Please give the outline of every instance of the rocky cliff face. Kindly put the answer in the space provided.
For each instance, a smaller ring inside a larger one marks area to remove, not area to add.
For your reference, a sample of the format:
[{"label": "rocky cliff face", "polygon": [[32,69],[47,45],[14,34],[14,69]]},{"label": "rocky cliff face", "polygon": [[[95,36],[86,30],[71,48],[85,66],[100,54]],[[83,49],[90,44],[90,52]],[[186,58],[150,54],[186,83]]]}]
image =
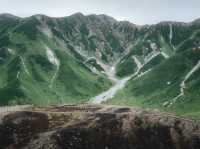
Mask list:
[{"label": "rocky cliff face", "polygon": [[136,108],[89,105],[80,105],[78,106],[46,107],[35,107],[29,110],[10,113],[1,116],[0,127],[0,148],[15,149],[85,149],[153,149],[199,149],[200,145],[200,125],[196,122],[189,119],[180,118],[166,113],[159,113],[156,111],[147,111]]}]

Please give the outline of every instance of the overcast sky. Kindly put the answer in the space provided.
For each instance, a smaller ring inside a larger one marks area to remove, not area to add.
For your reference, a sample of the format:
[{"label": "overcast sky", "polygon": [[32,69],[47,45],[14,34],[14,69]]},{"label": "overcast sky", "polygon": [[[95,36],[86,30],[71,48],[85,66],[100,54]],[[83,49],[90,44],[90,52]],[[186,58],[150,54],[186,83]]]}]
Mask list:
[{"label": "overcast sky", "polygon": [[161,21],[181,21],[188,22],[198,18],[200,18],[200,0],[0,0],[0,13],[11,13],[18,16],[24,17],[29,16],[35,14],[45,14],[51,16],[58,17],[63,16],[67,16],[77,12],[81,12],[84,14],[89,14],[93,13],[98,14],[106,14],[111,16],[119,20],[127,20],[132,22],[136,24],[152,24],[157,23]]}]

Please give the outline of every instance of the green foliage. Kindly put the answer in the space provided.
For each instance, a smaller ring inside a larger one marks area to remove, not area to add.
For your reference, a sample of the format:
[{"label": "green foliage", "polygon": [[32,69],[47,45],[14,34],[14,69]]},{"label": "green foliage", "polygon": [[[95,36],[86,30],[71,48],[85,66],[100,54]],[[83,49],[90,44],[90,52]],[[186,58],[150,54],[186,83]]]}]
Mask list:
[{"label": "green foliage", "polygon": [[157,56],[145,65],[141,70],[141,72],[144,72],[149,70],[162,63],[162,61],[166,60],[165,59],[161,54]]},{"label": "green foliage", "polygon": [[[116,68],[117,76],[122,77],[133,74],[137,67],[133,59],[134,55],[144,65],[145,57],[153,51],[159,50],[167,54],[170,58],[166,59],[161,55],[157,56],[144,66],[140,73],[151,69],[151,71],[137,78],[136,77],[130,80],[125,88],[118,93],[118,95],[108,102],[111,104],[138,105],[143,107],[158,108],[162,110],[173,111],[179,114],[197,117],[199,113],[200,84],[199,71],[197,71],[186,81],[185,96],[178,99],[170,107],[162,106],[167,102],[171,102],[174,97],[180,94],[180,84],[189,71],[196,65],[200,58],[200,41],[199,23],[185,24],[181,23],[165,22],[155,25],[139,27],[128,22],[118,22],[111,18],[106,16],[85,16],[81,14],[77,14],[69,17],[61,18],[52,18],[41,15],[22,19],[15,17],[5,17],[0,16],[0,84],[0,105],[11,104],[36,104],[40,105],[68,103],[81,103],[86,102],[92,97],[109,88],[111,83],[103,74],[99,75],[92,73],[88,66],[95,67],[99,73],[103,70],[97,63],[95,59],[85,63],[88,58],[97,56],[96,50],[98,49],[98,58],[101,58],[104,63],[110,65],[120,60]],[[47,54],[47,47],[49,48],[60,63],[59,67],[51,63]],[[47,33],[41,32],[40,27],[45,27]],[[170,34],[171,30],[173,35],[171,42],[170,40]],[[156,44],[156,47],[152,48],[152,44]],[[11,48],[14,52],[8,52]],[[48,33],[54,36],[47,36]]]},{"label": "green foliage", "polygon": [[15,33],[19,33],[19,34],[23,33],[28,38],[31,40],[36,40],[38,32],[37,25],[38,27],[39,23],[37,19],[33,17],[34,18],[27,18],[26,20],[22,21],[20,25],[18,26],[17,27],[14,31]]},{"label": "green foliage", "polygon": [[177,54],[169,59],[163,62],[156,66],[153,70],[141,77],[137,79],[134,78],[128,82],[127,86],[123,90],[119,91],[117,95],[112,99],[107,102],[110,104],[131,105],[135,105],[140,106],[147,108],[156,108],[167,111],[173,111],[178,114],[185,115],[191,115],[196,113],[194,112],[199,112],[198,104],[200,95],[199,92],[200,88],[199,87],[199,83],[200,81],[197,75],[199,71],[195,72],[191,78],[185,83],[187,87],[185,91],[185,95],[177,100],[172,106],[168,107],[164,106],[164,102],[171,102],[173,98],[180,94],[180,85],[182,81],[187,74],[197,63],[200,57],[199,53],[194,52],[191,50],[187,50],[187,51]]},{"label": "green foliage", "polygon": [[116,74],[116,75],[120,77],[124,77],[134,73],[137,69],[137,66],[132,58],[130,58],[125,61],[121,62],[117,65]]},{"label": "green foliage", "polygon": [[113,50],[117,52],[123,52],[123,48],[120,43],[119,40],[115,39],[117,38],[111,33],[113,32],[109,32],[108,34],[107,32],[106,38]]}]

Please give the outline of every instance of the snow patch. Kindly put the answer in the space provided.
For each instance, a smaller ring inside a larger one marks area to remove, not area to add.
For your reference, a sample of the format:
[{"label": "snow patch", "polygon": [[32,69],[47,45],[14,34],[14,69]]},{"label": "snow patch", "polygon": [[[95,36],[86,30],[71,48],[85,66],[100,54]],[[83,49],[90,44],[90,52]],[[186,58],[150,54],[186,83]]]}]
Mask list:
[{"label": "snow patch", "polygon": [[135,78],[137,79],[143,76],[151,71],[153,69],[150,69],[144,72],[142,72]]},{"label": "snow patch", "polygon": [[171,44],[172,43],[173,33],[173,31],[172,24],[169,25],[170,31],[169,35],[170,43]]},{"label": "snow patch", "polygon": [[159,52],[153,51],[155,52],[151,53],[147,58],[146,56],[145,63],[142,65],[141,63],[137,58],[136,56],[132,56],[132,57],[136,64],[138,69],[137,70],[134,74],[131,75],[120,80],[117,79],[115,75],[115,70],[117,63],[111,67],[109,67],[109,66],[99,62],[100,66],[101,65],[103,69],[104,67],[105,72],[109,77],[112,81],[114,78],[115,82],[115,85],[108,90],[100,94],[95,97],[91,98],[91,103],[98,104],[99,104],[108,100],[114,97],[119,90],[123,89],[128,81],[132,78],[136,76],[137,77],[133,79],[136,79],[151,71],[153,69],[150,69],[145,72],[138,75],[141,69],[149,62],[161,53]]},{"label": "snow patch", "polygon": [[45,20],[42,19],[42,16],[38,15],[37,14],[36,19],[40,22],[41,26],[37,26],[38,30],[47,36],[47,37],[52,38],[53,36],[53,34],[51,30],[47,24]]},{"label": "snow patch", "polygon": [[10,54],[14,55],[15,53],[16,52],[12,49],[9,48],[7,49]]},{"label": "snow patch", "polygon": [[171,85],[171,82],[167,82],[167,85]]},{"label": "snow patch", "polygon": [[53,84],[56,78],[60,68],[60,62],[56,56],[53,52],[49,47],[45,46],[46,47],[46,51],[47,57],[50,63],[51,63],[56,66],[56,70],[52,78],[51,78],[49,87],[52,88],[53,86]]},{"label": "snow patch", "polygon": [[154,51],[157,50],[157,46],[156,43],[150,43],[151,50],[152,48]]},{"label": "snow patch", "polygon": [[173,44],[172,45],[173,33],[173,29],[172,24],[169,24],[169,29],[170,31],[169,35],[170,43],[173,48],[174,50],[175,48]]},{"label": "snow patch", "polygon": [[[114,97],[119,90],[123,89],[128,81],[132,78],[138,75],[138,74],[143,66],[141,64],[139,60],[135,57],[132,58],[135,60],[135,64],[136,63],[138,68],[136,72],[133,74],[120,80],[119,81],[116,77],[116,81],[115,85],[108,90],[91,99],[91,103],[98,104],[99,104],[108,100]],[[114,72],[114,70],[111,74],[115,76]],[[148,72],[150,71],[150,70],[144,73],[143,74],[143,75]],[[111,66],[111,70],[113,69]]]},{"label": "snow patch", "polygon": [[143,66],[138,59],[134,56],[132,57],[137,65],[138,68],[137,71],[133,74],[120,80],[117,79],[115,75],[115,70],[117,63],[113,66],[112,67],[108,67],[109,69],[107,71],[109,78],[114,79],[115,81],[115,85],[108,90],[91,99],[91,103],[98,104],[99,104],[108,100],[114,97],[119,90],[123,89],[128,81],[135,76],[137,76]]},{"label": "snow patch", "polygon": [[48,37],[51,38],[53,37],[53,34],[51,30],[48,26],[40,26],[42,27],[38,27],[39,31],[41,32]]},{"label": "snow patch", "polygon": [[91,57],[87,59],[84,63],[88,62],[90,60],[94,60],[92,59],[96,60],[97,64],[101,66],[104,70],[104,72],[108,77],[108,78],[114,82],[117,82],[118,79],[116,78],[115,73],[116,71],[115,70],[117,63],[116,63],[113,65],[112,66],[110,65],[105,64],[99,60],[94,57]]},{"label": "snow patch", "polygon": [[194,73],[195,72],[199,69],[200,69],[200,59],[197,64],[190,70],[184,78],[185,79],[181,82],[180,87],[180,94],[174,98],[172,100],[170,105],[171,105],[177,101],[177,99],[178,99],[183,96],[185,95],[184,91],[186,87],[186,84],[185,83]]},{"label": "snow patch", "polygon": [[122,89],[122,87],[123,89],[128,80],[129,80],[133,77],[132,76],[128,76],[130,77],[127,77],[121,80],[117,81],[117,82],[113,87],[97,96],[91,99],[91,103],[98,104],[99,104],[108,100],[109,99],[113,98],[117,92],[118,91]]},{"label": "snow patch", "polygon": [[49,61],[50,62],[54,65],[57,66],[59,66],[59,61],[53,52],[50,48],[46,46],[46,54]]},{"label": "snow patch", "polygon": [[82,56],[86,58],[90,56],[88,54],[87,51],[85,51],[81,48],[83,47],[78,46],[76,46],[74,47],[76,52],[77,52]]},{"label": "snow patch", "polygon": [[153,51],[147,55],[144,59],[144,64],[143,65],[147,64],[149,62],[156,57],[162,53],[158,51]]},{"label": "snow patch", "polygon": [[138,69],[142,68],[142,64],[141,63],[136,56],[132,56],[133,59],[136,64]]},{"label": "snow patch", "polygon": [[20,73],[20,71],[18,71],[17,74],[17,79],[19,79]]},{"label": "snow patch", "polygon": [[169,55],[165,54],[167,53],[161,52],[162,56],[166,59],[170,58],[169,57]]},{"label": "snow patch", "polygon": [[26,65],[23,57],[21,56],[20,55],[20,59],[24,68],[24,70],[29,76],[30,74],[30,73]]}]

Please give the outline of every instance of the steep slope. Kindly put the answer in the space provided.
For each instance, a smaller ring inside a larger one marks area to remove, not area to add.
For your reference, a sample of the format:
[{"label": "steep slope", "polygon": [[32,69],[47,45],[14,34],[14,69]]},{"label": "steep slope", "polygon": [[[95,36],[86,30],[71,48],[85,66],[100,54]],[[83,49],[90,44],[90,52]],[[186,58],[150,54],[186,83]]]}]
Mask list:
[{"label": "steep slope", "polygon": [[96,74],[92,72],[88,66],[84,64],[85,57],[83,56],[73,49],[69,49],[70,43],[68,45],[67,41],[63,41],[59,35],[53,33],[51,26],[52,26],[58,23],[54,19],[41,15],[37,15],[24,19],[6,33],[0,37],[1,49],[1,62],[0,67],[1,71],[0,84],[1,88],[0,90],[1,104],[22,104],[26,103],[35,104],[45,104],[70,103],[85,102],[91,97],[109,87],[112,84],[107,80],[103,74]]},{"label": "steep slope", "polygon": [[[100,102],[110,100],[107,102],[118,104],[140,105],[151,107],[173,109],[181,113],[181,110],[190,113],[198,111],[198,107],[199,89],[198,85],[199,79],[199,58],[200,36],[200,22],[196,20],[190,23],[172,22],[164,22],[154,25],[139,26],[126,21],[118,21],[106,15],[90,15],[86,16],[80,13],[66,17],[60,18],[54,18],[43,15],[36,15],[25,18],[21,18],[8,14],[4,14],[0,15],[0,71],[2,72],[0,76],[0,104],[22,104],[27,103],[32,104],[58,104],[86,102],[92,100]],[[120,92],[114,97],[118,91]]]},{"label": "steep slope", "polygon": [[175,55],[168,59],[162,62],[148,72],[131,79],[123,90],[119,91],[115,98],[107,102],[114,104],[136,105],[145,107],[149,107],[167,110],[172,110],[181,114],[196,116],[198,116],[199,110],[199,96],[200,98],[199,91],[200,89],[198,85],[199,81],[199,77],[198,75],[200,71],[200,67],[199,63],[200,57],[200,49],[190,49],[185,51],[176,53]]}]

